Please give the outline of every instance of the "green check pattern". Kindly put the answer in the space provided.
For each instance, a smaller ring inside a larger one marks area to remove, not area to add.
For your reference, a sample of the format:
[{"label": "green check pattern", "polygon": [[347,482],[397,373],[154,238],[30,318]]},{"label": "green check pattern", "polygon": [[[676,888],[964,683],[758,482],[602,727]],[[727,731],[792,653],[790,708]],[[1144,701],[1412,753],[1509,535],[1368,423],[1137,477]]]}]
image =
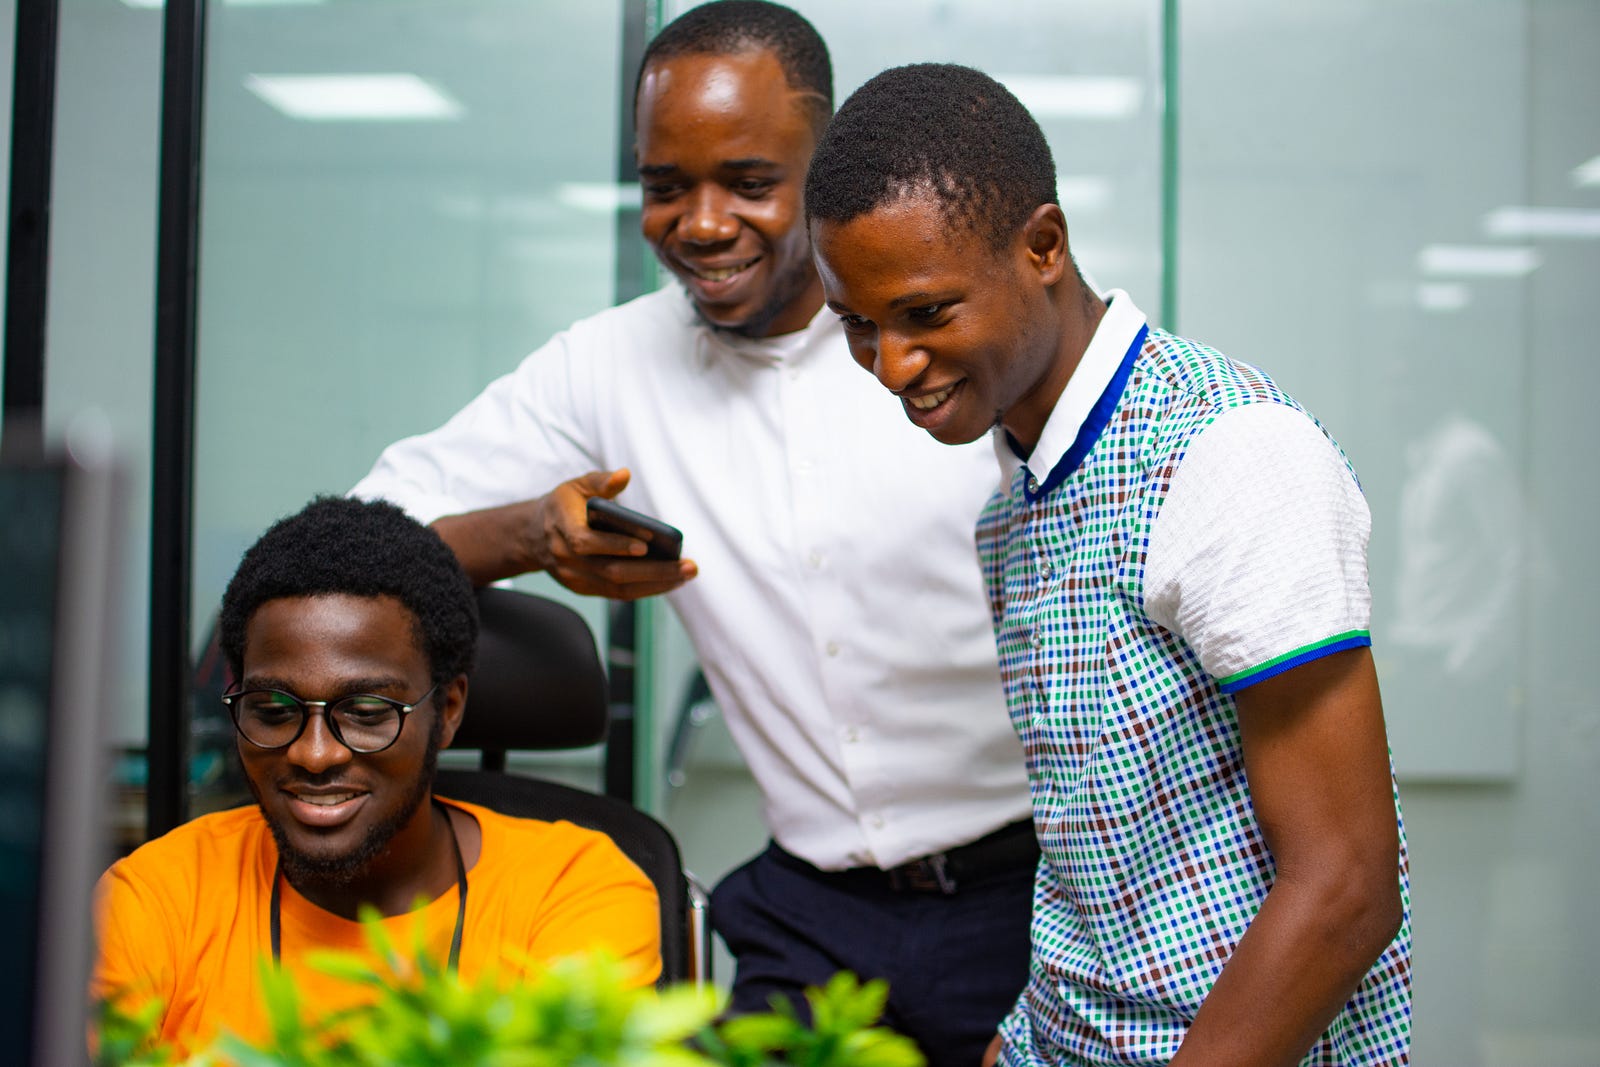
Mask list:
[{"label": "green check pattern", "polygon": [[[1030,983],[1004,1026],[1003,1065],[1166,1065],[1272,885],[1275,866],[1253,812],[1242,759],[1234,701],[1181,638],[1144,615],[1143,577],[1150,532],[1189,443],[1224,410],[1253,402],[1298,406],[1260,371],[1154,328],[1135,357],[1123,392],[1093,447],[1058,487],[1030,503],[1026,487],[1050,472],[1021,470],[989,503],[977,532],[1011,716],[1026,751],[1042,857],[1036,882]],[[1408,859],[1402,824],[1397,868],[1406,914],[1400,931],[1303,1063],[1307,1067],[1402,1064],[1410,1057],[1411,958]]]}]

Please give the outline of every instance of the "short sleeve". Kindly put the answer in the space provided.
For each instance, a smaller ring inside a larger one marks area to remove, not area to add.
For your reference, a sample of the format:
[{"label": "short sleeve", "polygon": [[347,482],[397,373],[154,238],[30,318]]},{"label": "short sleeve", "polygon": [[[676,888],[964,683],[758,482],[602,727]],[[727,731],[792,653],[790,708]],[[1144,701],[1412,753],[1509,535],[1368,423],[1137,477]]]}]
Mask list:
[{"label": "short sleeve", "polygon": [[1352,472],[1338,448],[1306,414],[1289,406],[1261,403],[1227,410],[1200,433],[1181,458],[1151,531],[1145,570],[1145,608],[1150,617],[1185,640],[1225,693],[1235,691],[1332,652],[1369,644],[1370,596],[1367,568],[1370,513]]},{"label": "short sleeve", "polygon": [[115,999],[130,1007],[156,998],[169,1005],[174,995],[176,979],[169,928],[155,893],[128,870],[125,862],[119,862],[101,877],[95,891],[94,914],[98,947],[91,979],[90,995],[96,999]]}]

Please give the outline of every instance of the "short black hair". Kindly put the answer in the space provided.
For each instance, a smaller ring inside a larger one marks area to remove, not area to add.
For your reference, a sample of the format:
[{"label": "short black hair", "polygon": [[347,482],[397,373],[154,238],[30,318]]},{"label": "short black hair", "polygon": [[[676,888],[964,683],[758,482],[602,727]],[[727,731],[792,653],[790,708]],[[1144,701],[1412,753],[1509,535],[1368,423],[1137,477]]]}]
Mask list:
[{"label": "short black hair", "polygon": [[655,62],[685,55],[730,55],[768,49],[778,59],[790,88],[804,95],[814,130],[820,134],[833,110],[833,80],[830,56],[824,42],[810,22],[792,9],[762,0],[716,0],[691,9],[667,25],[647,46],[634,85],[635,123],[639,93],[646,70]]},{"label": "short black hair", "polygon": [[474,667],[479,617],[472,585],[451,549],[432,531],[389,502],[321,496],[294,515],[275,522],[244,555],[223,596],[219,624],[220,644],[236,680],[242,675],[247,623],[260,606],[273,599],[339,594],[367,597],[393,596],[416,617],[416,640],[429,662],[432,683],[442,684]]},{"label": "short black hair", "polygon": [[1050,149],[1036,121],[1008,89],[981,71],[952,64],[918,64],[889,69],[869,80],[845,101],[821,140],[809,168],[804,192],[807,220],[845,223],[907,195],[930,192],[940,201],[947,221],[987,240],[992,248],[1003,248],[1039,205],[1057,203],[1056,171]]}]

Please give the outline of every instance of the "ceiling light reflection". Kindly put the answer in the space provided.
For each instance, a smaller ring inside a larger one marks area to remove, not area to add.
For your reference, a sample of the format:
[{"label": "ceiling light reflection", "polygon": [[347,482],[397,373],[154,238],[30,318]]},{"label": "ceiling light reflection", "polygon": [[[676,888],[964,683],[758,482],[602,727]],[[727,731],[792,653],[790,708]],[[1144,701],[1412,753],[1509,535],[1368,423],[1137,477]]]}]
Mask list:
[{"label": "ceiling light reflection", "polygon": [[245,80],[245,87],[283,114],[294,118],[312,121],[403,121],[457,119],[465,112],[461,105],[435,86],[414,74],[329,75],[249,75]]},{"label": "ceiling light reflection", "polygon": [[1431,245],[1423,248],[1418,257],[1419,268],[1424,274],[1461,276],[1510,277],[1526,275],[1539,266],[1541,261],[1535,249],[1522,246],[1487,246]]},{"label": "ceiling light reflection", "polygon": [[1600,185],[1600,156],[1596,156],[1573,170],[1573,184],[1581,187]]},{"label": "ceiling light reflection", "polygon": [[1489,236],[1516,238],[1589,238],[1600,237],[1600,210],[1593,210],[1506,206],[1491,211],[1484,219],[1484,230]]},{"label": "ceiling light reflection", "polygon": [[1424,310],[1434,312],[1454,312],[1465,308],[1470,302],[1470,291],[1466,285],[1458,283],[1423,283],[1416,288],[1416,304]]},{"label": "ceiling light reflection", "polygon": [[1125,77],[1020,75],[995,75],[996,79],[1009,89],[1037,120],[1056,118],[1111,120],[1131,117],[1139,111],[1144,88],[1138,79]]},{"label": "ceiling light reflection", "polygon": [[600,214],[614,214],[624,208],[638,209],[642,203],[641,186],[637,183],[565,182],[557,188],[557,199],[562,205],[584,212]]}]

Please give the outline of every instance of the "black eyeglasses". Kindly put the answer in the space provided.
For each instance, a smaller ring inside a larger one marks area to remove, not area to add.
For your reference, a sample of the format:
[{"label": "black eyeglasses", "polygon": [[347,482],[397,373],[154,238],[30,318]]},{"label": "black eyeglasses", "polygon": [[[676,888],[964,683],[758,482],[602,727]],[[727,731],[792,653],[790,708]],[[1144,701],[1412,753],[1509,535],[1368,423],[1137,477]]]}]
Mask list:
[{"label": "black eyeglasses", "polygon": [[282,749],[292,745],[303,733],[314,708],[321,708],[330,731],[336,740],[353,752],[364,754],[376,753],[393,745],[398,739],[407,716],[431,697],[438,690],[436,685],[411,704],[373,694],[356,694],[333,701],[306,701],[290,693],[273,689],[253,689],[224,694],[221,699],[228,708],[237,731],[247,741],[256,747],[269,750]]}]

